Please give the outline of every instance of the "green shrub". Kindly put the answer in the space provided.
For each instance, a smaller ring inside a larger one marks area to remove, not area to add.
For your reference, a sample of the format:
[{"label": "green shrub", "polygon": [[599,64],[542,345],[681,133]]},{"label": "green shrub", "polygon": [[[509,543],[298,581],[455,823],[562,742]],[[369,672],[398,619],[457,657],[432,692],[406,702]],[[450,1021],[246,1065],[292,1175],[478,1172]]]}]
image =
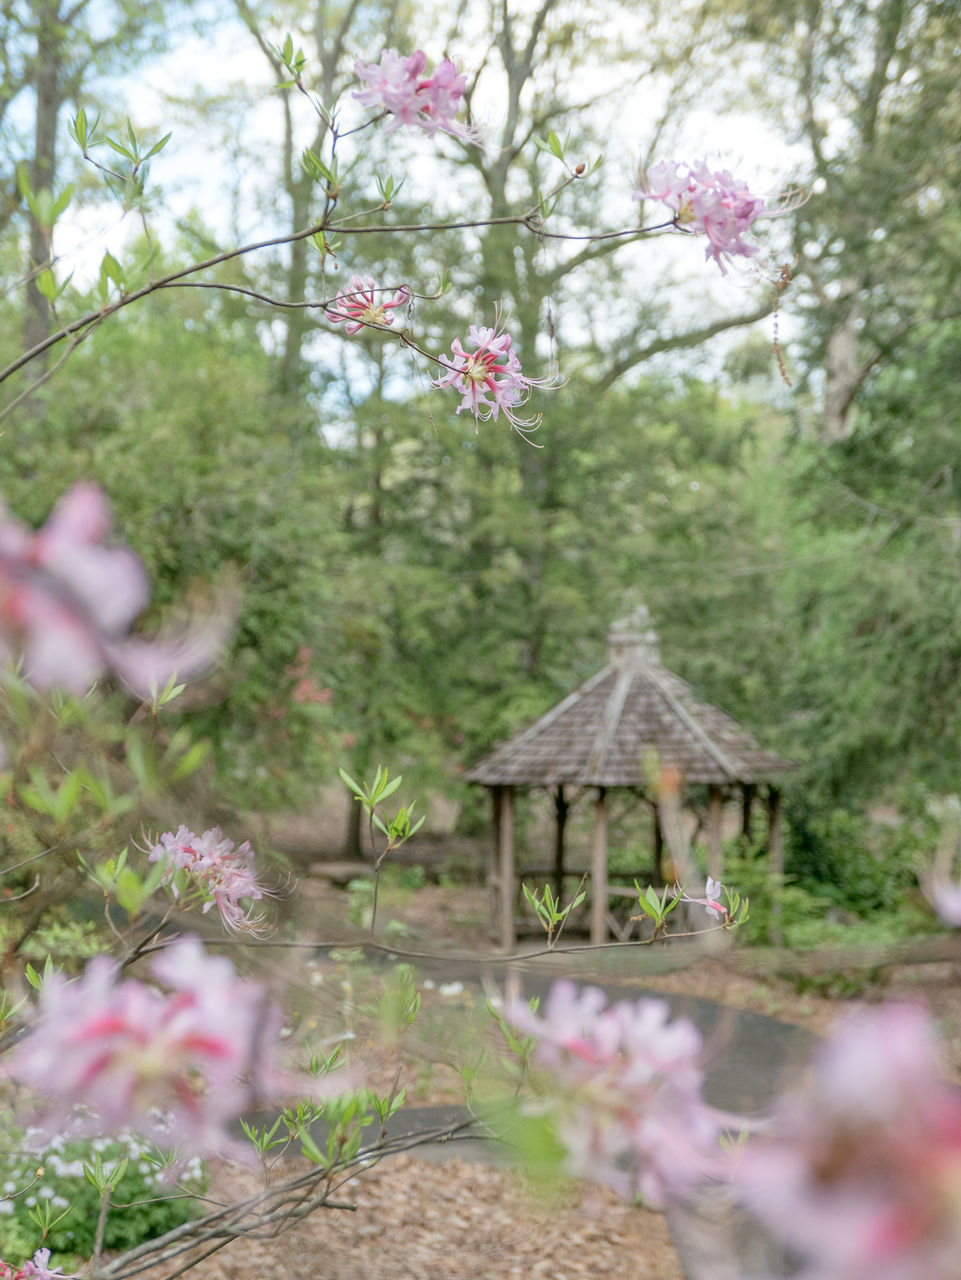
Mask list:
[{"label": "green shrub", "polygon": [[785,872],[805,889],[844,910],[859,915],[898,908],[907,888],[915,883],[916,840],[909,823],[889,832],[879,833],[864,816],[844,810],[835,810],[829,813],[794,813],[785,848]]},{"label": "green shrub", "polygon": [[84,1173],[84,1165],[93,1166],[98,1155],[107,1174],[125,1159],[126,1169],[112,1194],[103,1240],[105,1250],[121,1251],[161,1235],[199,1215],[201,1208],[190,1193],[201,1194],[207,1187],[206,1173],[199,1159],[190,1159],[180,1173],[175,1186],[164,1180],[162,1163],[152,1145],[136,1135],[126,1133],[115,1138],[56,1139],[42,1152],[26,1149],[28,1136],[13,1131],[0,1150],[0,1256],[9,1261],[30,1258],[39,1247],[49,1247],[57,1264],[91,1257],[102,1198]]}]

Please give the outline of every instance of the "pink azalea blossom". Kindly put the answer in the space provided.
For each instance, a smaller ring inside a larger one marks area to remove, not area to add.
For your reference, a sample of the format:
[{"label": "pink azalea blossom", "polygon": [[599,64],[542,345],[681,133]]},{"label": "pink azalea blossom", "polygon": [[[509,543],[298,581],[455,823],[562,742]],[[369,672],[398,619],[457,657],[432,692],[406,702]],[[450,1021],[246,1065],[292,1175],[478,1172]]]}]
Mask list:
[{"label": "pink azalea blossom", "polygon": [[935,873],[930,877],[925,885],[925,891],[929,901],[935,912],[942,922],[953,927],[961,927],[961,882],[955,881],[941,874]]},{"label": "pink azalea blossom", "polygon": [[174,942],[152,960],[151,973],[168,991],[122,976],[116,965],[104,956],[89,961],[80,979],[71,982],[58,973],[45,982],[34,1028],[11,1053],[7,1075],[42,1099],[38,1120],[51,1129],[72,1119],[80,1108],[90,1113],[80,1126],[88,1132],[111,1133],[127,1127],[161,1144],[192,1152],[233,1152],[239,1145],[228,1136],[227,1125],[246,1109],[262,1103],[288,1085],[275,1063],[281,1016],[259,984],[238,978],[229,959],[207,955],[197,938]]},{"label": "pink azalea blossom", "polygon": [[207,830],[199,837],[181,824],[176,834],[164,833],[150,851],[149,861],[166,860],[167,871],[161,883],[170,884],[175,897],[178,892],[177,871],[187,872],[192,884],[208,898],[202,909],[205,914],[215,904],[225,926],[234,931],[256,932],[262,921],[241,905],[242,900],[262,900],[265,892],[257,880],[253,865],[253,854],[248,840],[238,847],[217,828]]},{"label": "pink azalea blossom", "polygon": [[667,1003],[651,999],[607,1005],[606,995],[596,988],[579,989],[566,980],[553,984],[541,1017],[519,1000],[508,1007],[508,1021],[536,1041],[534,1058],[548,1076],[547,1092],[570,1172],[608,1184],[624,1196],[639,1195],[656,1208],[685,1196],[718,1164],[718,1140],[722,1118],[702,1100],[701,1036],[688,1019],[670,1021]]},{"label": "pink azalea blossom", "polygon": [[771,214],[764,199],[756,195],[726,170],[711,172],[703,162],[690,167],[662,161],[640,174],[640,185],[633,198],[637,200],[659,200],[673,210],[675,226],[707,235],[706,258],[714,258],[722,273],[726,274],[726,264],[735,256],[752,257],[758,252],[758,247],[745,240],[744,235],[759,216]]},{"label": "pink azalea blossom", "polygon": [[109,507],[101,490],[93,484],[77,483],[65,494],[45,525],[36,533],[23,526],[0,503],[0,655],[9,661],[21,654],[26,677],[39,688],[60,687],[82,695],[103,672],[112,671],[144,697],[155,687],[162,687],[173,673],[186,677],[208,666],[225,640],[223,619],[211,619],[211,624],[172,643],[151,642],[128,635],[130,625],[149,601],[149,583],[141,561],[126,547],[106,544],[112,525]]},{"label": "pink azalea blossom", "polygon": [[432,382],[438,388],[452,387],[463,399],[455,412],[470,411],[477,421],[497,420],[501,411],[517,432],[525,437],[539,425],[540,418],[520,419],[514,411],[528,400],[533,387],[555,386],[556,378],[534,379],[526,377],[513,347],[510,334],[498,326],[493,328],[470,326],[467,341],[477,349],[469,353],[457,337],[451,344],[453,359],[441,355],[439,362],[448,371]]},{"label": "pink azalea blossom", "polygon": [[366,327],[382,327],[392,325],[394,317],[390,312],[399,307],[405,307],[410,299],[410,292],[406,285],[397,290],[389,301],[378,297],[386,291],[377,288],[373,278],[354,275],[351,280],[349,289],[339,293],[332,304],[325,312],[327,319],[334,323],[346,322],[346,333],[354,334]]},{"label": "pink azalea blossom", "polygon": [[388,133],[404,126],[421,128],[429,137],[439,130],[469,142],[477,142],[477,135],[467,126],[457,122],[453,119],[466,89],[466,76],[460,74],[448,58],[438,64],[431,75],[426,75],[427,56],[419,50],[404,58],[393,50],[384,50],[378,63],[355,62],[355,73],[368,87],[352,95],[365,107],[389,113],[393,117],[385,128]]},{"label": "pink azalea blossom", "polygon": [[707,913],[717,919],[728,921],[729,913],[720,900],[723,889],[722,883],[708,876],[706,884],[704,897],[692,897],[682,891],[679,886],[675,886],[674,897],[680,897],[683,902],[704,906]]},{"label": "pink azalea blossom", "polygon": [[718,919],[727,919],[728,913],[720,901],[723,890],[722,883],[708,876],[706,884],[706,892],[705,906],[708,913]]},{"label": "pink azalea blossom", "polygon": [[[13,1280],[76,1280],[76,1272],[66,1277],[60,1267],[50,1268],[49,1264],[50,1256],[50,1249],[44,1248],[36,1251],[32,1260],[25,1262],[23,1266],[19,1271],[6,1273],[0,1270],[0,1280],[7,1274],[11,1275]],[[0,1263],[1,1269],[4,1264]]]},{"label": "pink azalea blossom", "polygon": [[734,1181],[747,1205],[775,1237],[796,1252],[808,1266],[799,1275],[806,1280],[956,1280],[961,1256],[961,1095],[940,1079],[932,1027],[923,1009],[908,1005],[890,1005],[858,1012],[822,1050],[807,1091],[782,1103],[769,1134],[749,1143],[736,1166]]}]

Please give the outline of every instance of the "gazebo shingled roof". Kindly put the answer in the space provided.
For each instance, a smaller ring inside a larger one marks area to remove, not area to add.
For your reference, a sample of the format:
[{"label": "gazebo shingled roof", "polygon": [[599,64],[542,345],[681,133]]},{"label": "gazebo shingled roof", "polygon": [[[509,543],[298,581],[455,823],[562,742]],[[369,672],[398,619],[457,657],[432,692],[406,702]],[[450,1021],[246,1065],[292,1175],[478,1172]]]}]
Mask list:
[{"label": "gazebo shingled roof", "polygon": [[467,780],[485,785],[546,786],[562,784],[612,787],[639,786],[644,755],[653,749],[661,762],[677,766],[688,784],[764,783],[794,766],[773,753],[761,749],[751,734],[720,709],[697,700],[692,689],[683,679],[661,667],[649,638],[644,643],[618,653],[613,642],[609,664],[524,731],[498,747],[466,773]]},{"label": "gazebo shingled roof", "polygon": [[[690,684],[661,666],[656,632],[650,628],[648,611],[642,607],[632,618],[614,624],[608,638],[608,665],[530,726],[500,746],[466,772],[466,780],[491,788],[497,811],[505,795],[511,798],[516,787],[545,787],[556,790],[560,826],[567,811],[563,787],[597,787],[600,805],[606,789],[616,787],[644,788],[643,761],[653,752],[660,766],[675,766],[686,784],[707,784],[710,793],[712,859],[719,877],[721,787],[741,787],[748,806],[755,785],[771,782],[794,767],[793,763],[760,748],[753,736],[723,711],[696,698]],[[503,821],[495,817],[496,835],[503,863]],[[495,877],[501,898],[504,894],[505,865]],[[559,831],[559,859],[563,859],[563,830]],[[506,905],[502,904],[500,916],[506,923]]]}]

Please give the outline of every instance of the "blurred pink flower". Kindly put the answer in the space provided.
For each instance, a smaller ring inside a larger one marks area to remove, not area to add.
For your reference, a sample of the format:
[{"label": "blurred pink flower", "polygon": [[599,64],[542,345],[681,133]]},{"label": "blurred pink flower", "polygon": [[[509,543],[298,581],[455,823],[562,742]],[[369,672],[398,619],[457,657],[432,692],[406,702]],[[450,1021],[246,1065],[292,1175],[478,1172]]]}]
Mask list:
[{"label": "blurred pink flower", "polygon": [[241,905],[242,900],[261,900],[265,892],[257,880],[253,865],[253,854],[248,840],[238,847],[217,828],[207,830],[199,837],[181,824],[176,834],[163,833],[148,855],[150,861],[166,860],[168,869],[161,883],[169,883],[176,897],[178,890],[176,872],[186,872],[195,888],[208,898],[202,909],[205,914],[215,904],[225,926],[232,931],[256,932],[262,921]]},{"label": "blurred pink flower", "polygon": [[783,1101],[769,1133],[750,1142],[735,1166],[734,1181],[748,1207],[776,1238],[796,1251],[808,1266],[798,1274],[806,1280],[956,1280],[961,1256],[961,1095],[939,1077],[935,1043],[929,1019],[923,1010],[907,1004],[863,1010],[848,1020],[821,1052],[806,1092]]},{"label": "blurred pink flower", "polygon": [[38,1119],[45,1126],[55,1127],[73,1118],[79,1107],[93,1112],[80,1126],[90,1132],[106,1133],[129,1127],[164,1146],[175,1146],[190,1152],[232,1152],[236,1147],[226,1126],[248,1107],[258,1105],[288,1085],[275,1063],[281,1016],[259,984],[237,978],[230,960],[206,955],[198,939],[176,941],[153,959],[151,971],[169,990],[167,994],[134,979],[122,978],[116,965],[104,956],[89,961],[81,978],[72,982],[57,973],[44,984],[36,1024],[11,1053],[7,1075],[45,1100]]},{"label": "blurred pink flower", "polygon": [[935,871],[924,884],[926,895],[934,911],[943,922],[953,927],[961,926],[961,883]]},{"label": "blurred pink flower", "polygon": [[648,1204],[659,1207],[685,1196],[718,1165],[721,1117],[702,1100],[701,1036],[688,1019],[670,1021],[667,1003],[651,999],[607,1005],[607,997],[598,988],[579,989],[566,980],[553,985],[541,1017],[520,1000],[509,1005],[507,1017],[514,1027],[536,1040],[534,1059],[548,1074],[547,1092],[571,1173],[606,1183],[625,1196],[640,1194]]},{"label": "blurred pink flower", "polygon": [[463,397],[456,413],[468,409],[478,421],[497,420],[501,410],[514,429],[525,437],[539,425],[539,418],[520,419],[514,410],[526,402],[533,387],[548,387],[556,384],[556,378],[534,379],[525,376],[518,358],[512,347],[511,335],[497,325],[493,328],[470,326],[467,341],[476,348],[473,352],[466,351],[459,338],[454,339],[451,346],[454,359],[440,355],[439,362],[448,371],[433,381],[433,385],[442,389],[451,387]]},{"label": "blurred pink flower", "polygon": [[726,275],[726,263],[734,256],[754,256],[759,248],[743,239],[744,234],[758,217],[771,213],[764,199],[755,195],[726,170],[711,172],[704,162],[688,167],[662,160],[640,175],[640,185],[633,198],[640,201],[652,199],[660,201],[673,210],[675,226],[706,234],[708,241],[706,257],[713,258]]},{"label": "blurred pink flower", "polygon": [[25,1262],[22,1268],[15,1272],[6,1272],[2,1269],[4,1264],[0,1263],[0,1280],[8,1274],[12,1276],[12,1280],[76,1280],[76,1273],[71,1273],[65,1277],[61,1267],[50,1268],[49,1264],[50,1256],[50,1249],[44,1248],[36,1251],[32,1260]]},{"label": "blurred pink flower", "polygon": [[129,626],[149,601],[149,581],[140,560],[127,547],[106,545],[112,524],[108,503],[98,486],[79,482],[64,495],[44,527],[33,533],[0,506],[0,655],[9,661],[22,654],[25,677],[40,688],[57,686],[81,695],[106,671],[113,671],[141,696],[147,696],[153,687],[161,689],[173,673],[186,678],[210,665],[226,638],[225,618],[211,618],[208,624],[172,642],[149,641],[129,636]]},{"label": "blurred pink flower", "polygon": [[382,295],[387,291],[377,288],[373,278],[354,275],[351,280],[349,290],[340,292],[325,312],[327,319],[334,323],[346,322],[345,329],[348,334],[354,334],[367,326],[380,327],[392,325],[394,318],[390,311],[407,305],[410,299],[410,292],[406,285],[397,290],[391,300],[378,300],[378,295]]},{"label": "blurred pink flower", "polygon": [[378,63],[355,62],[355,73],[368,87],[352,95],[365,107],[387,112],[393,117],[385,130],[389,133],[403,126],[420,128],[429,136],[440,130],[468,142],[477,142],[477,136],[471,128],[455,121],[454,117],[466,89],[466,77],[458,73],[453,63],[447,58],[438,64],[431,76],[425,76],[427,56],[419,50],[404,58],[393,50],[384,50]]},{"label": "blurred pink flower", "polygon": [[291,693],[291,700],[296,703],[305,704],[312,703],[328,705],[333,701],[333,690],[328,687],[321,688],[311,677],[304,677],[297,682]]}]

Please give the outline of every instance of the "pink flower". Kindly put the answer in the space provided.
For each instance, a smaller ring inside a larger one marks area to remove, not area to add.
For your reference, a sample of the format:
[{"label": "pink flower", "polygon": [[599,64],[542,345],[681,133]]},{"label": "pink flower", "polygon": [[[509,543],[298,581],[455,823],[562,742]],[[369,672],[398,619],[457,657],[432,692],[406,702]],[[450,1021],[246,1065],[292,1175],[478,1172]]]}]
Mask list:
[{"label": "pink flower", "polygon": [[142,696],[163,685],[173,673],[186,677],[209,665],[226,638],[223,618],[172,643],[151,642],[127,635],[130,625],[149,600],[149,582],[140,560],[126,547],[104,544],[112,528],[109,507],[100,488],[79,482],[65,494],[44,527],[34,534],[0,506],[0,656],[10,660],[21,653],[26,677],[39,688],[58,686],[81,695],[107,670],[113,671]]},{"label": "pink flower", "polygon": [[692,897],[683,892],[679,886],[674,887],[674,896],[679,898],[684,902],[704,906],[707,913],[717,919],[727,921],[729,917],[729,912],[719,900],[723,891],[723,884],[708,875],[704,897]]},{"label": "pink flower", "polygon": [[198,939],[185,939],[171,945],[153,959],[152,974],[169,989],[167,994],[134,979],[122,978],[116,965],[103,956],[89,962],[81,978],[70,983],[59,973],[45,983],[34,1029],[13,1049],[8,1076],[45,1099],[39,1120],[48,1127],[64,1123],[81,1107],[94,1112],[81,1124],[87,1131],[107,1133],[129,1127],[162,1144],[196,1152],[234,1150],[226,1126],[244,1110],[274,1095],[287,1083],[274,1064],[281,1015],[257,983],[238,979],[229,960],[206,955]]},{"label": "pink flower", "polygon": [[167,871],[161,883],[170,885],[175,896],[179,893],[177,871],[186,872],[194,887],[207,898],[202,910],[207,913],[216,904],[226,928],[236,931],[256,932],[261,923],[260,917],[255,917],[241,906],[241,900],[261,900],[265,892],[257,880],[253,866],[253,854],[248,841],[238,848],[216,828],[208,830],[198,837],[181,824],[176,834],[164,833],[150,851],[149,861],[167,860]]},{"label": "pink flower", "polygon": [[722,883],[708,876],[706,884],[706,892],[705,906],[708,913],[718,919],[727,919],[728,912],[725,907],[721,904],[720,899],[723,889]]},{"label": "pink flower", "polygon": [[449,371],[432,382],[438,388],[453,387],[462,397],[457,413],[467,409],[474,414],[476,421],[497,420],[501,411],[515,429],[525,437],[539,426],[540,418],[520,419],[514,411],[528,400],[532,387],[549,387],[556,384],[556,378],[532,379],[524,375],[518,358],[513,349],[511,335],[498,326],[494,328],[470,326],[467,341],[476,348],[473,352],[466,351],[459,338],[452,342],[453,359],[441,355],[438,360]]},{"label": "pink flower", "polygon": [[953,927],[961,926],[961,884],[935,872],[930,877],[925,885],[925,891],[929,901],[935,912],[942,922]]},{"label": "pink flower", "polygon": [[726,170],[711,172],[703,162],[686,168],[663,160],[640,175],[640,186],[632,198],[641,201],[651,199],[661,201],[673,210],[675,226],[706,234],[709,242],[706,251],[706,258],[713,257],[725,275],[727,262],[734,256],[754,256],[759,248],[744,240],[744,234],[758,217],[771,213],[763,198],[756,196]]},{"label": "pink flower", "polygon": [[657,1207],[688,1194],[717,1163],[720,1117],[704,1104],[701,1094],[701,1036],[685,1018],[670,1022],[666,1003],[648,999],[608,1006],[605,994],[597,988],[580,989],[563,980],[552,987],[541,1017],[520,1001],[510,1005],[507,1020],[536,1041],[535,1059],[545,1070],[548,1082],[546,1089],[566,1153],[568,1171],[606,1183],[625,1196],[640,1194],[647,1203]]},{"label": "pink flower", "polygon": [[393,118],[386,127],[388,133],[404,126],[421,128],[429,137],[440,129],[467,142],[477,142],[475,131],[453,119],[466,89],[466,77],[457,73],[456,66],[447,58],[438,64],[431,76],[425,76],[427,56],[419,50],[404,58],[393,50],[384,50],[378,63],[355,62],[355,71],[359,79],[369,85],[366,89],[355,92],[353,96],[364,106],[389,113]]},{"label": "pink flower", "polygon": [[377,295],[386,292],[377,288],[372,278],[353,275],[349,290],[339,293],[325,314],[332,323],[346,322],[346,333],[354,334],[366,327],[382,327],[392,325],[394,317],[390,313],[393,309],[406,306],[410,299],[410,290],[405,285],[395,292],[392,299],[379,301]]},{"label": "pink flower", "polygon": [[[27,1261],[20,1270],[13,1274],[13,1280],[76,1280],[76,1272],[65,1277],[61,1267],[49,1268],[50,1249],[43,1248],[36,1251],[32,1261]],[[0,1280],[5,1273],[0,1270]]]},{"label": "pink flower", "polygon": [[806,1260],[805,1280],[954,1280],[961,1254],[961,1096],[940,1079],[930,1020],[921,1009],[906,1004],[859,1011],[822,1050],[806,1092],[782,1103],[768,1135],[750,1142],[736,1167],[733,1179],[747,1205],[770,1232]]}]

